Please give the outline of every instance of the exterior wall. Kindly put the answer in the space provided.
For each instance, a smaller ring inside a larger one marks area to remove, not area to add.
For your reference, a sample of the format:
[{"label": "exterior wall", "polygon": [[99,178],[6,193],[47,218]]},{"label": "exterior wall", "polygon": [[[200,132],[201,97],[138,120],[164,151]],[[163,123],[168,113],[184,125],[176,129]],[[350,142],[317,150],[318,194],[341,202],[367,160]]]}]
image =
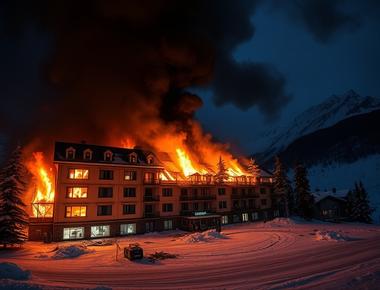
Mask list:
[{"label": "exterior wall", "polygon": [[[57,162],[56,189],[54,208],[54,216],[51,223],[36,223],[31,226],[29,239],[38,240],[44,239],[42,232],[49,232],[53,240],[58,241],[63,240],[63,229],[73,227],[84,227],[84,238],[91,238],[91,226],[110,225],[110,236],[120,236],[120,224],[136,223],[136,234],[145,233],[147,229],[146,223],[151,223],[150,231],[159,231],[164,230],[164,220],[172,220],[172,229],[180,228],[187,229],[189,225],[182,220],[196,212],[204,212],[227,217],[227,223],[250,221],[254,221],[258,219],[268,219],[274,216],[271,210],[271,183],[247,184],[227,183],[223,184],[180,182],[172,182],[155,180],[151,183],[144,182],[144,172],[151,172],[157,175],[161,172],[162,168],[157,166],[148,166],[118,165],[71,162]],[[76,206],[87,206],[87,213],[85,217],[66,217],[65,206]],[[67,187],[88,187],[87,198],[67,198]],[[69,169],[89,169],[88,179],[69,179]],[[112,205],[112,215],[98,217],[97,210],[98,205]],[[109,198],[99,198],[98,193],[99,187],[113,187],[113,195]],[[99,180],[99,170],[113,170],[113,180]],[[124,174],[126,170],[137,171],[137,181],[129,181],[124,179]],[[123,204],[135,204],[136,214],[123,214]],[[136,197],[124,197],[124,187],[136,187]],[[151,200],[144,199],[145,188],[152,188],[155,199]],[[163,212],[163,205],[168,203],[174,206],[171,212]],[[162,196],[165,188],[172,188],[172,196]],[[153,205],[153,215],[145,212],[145,205]],[[183,197],[181,193],[183,188],[188,188],[188,197]],[[181,204],[188,204],[188,210],[183,212]],[[220,208],[219,202],[226,201],[226,208]],[[225,194],[219,194],[219,188],[225,188]],[[194,190],[198,192],[197,196],[192,195]],[[198,209],[194,209],[194,204],[198,204]]]}]

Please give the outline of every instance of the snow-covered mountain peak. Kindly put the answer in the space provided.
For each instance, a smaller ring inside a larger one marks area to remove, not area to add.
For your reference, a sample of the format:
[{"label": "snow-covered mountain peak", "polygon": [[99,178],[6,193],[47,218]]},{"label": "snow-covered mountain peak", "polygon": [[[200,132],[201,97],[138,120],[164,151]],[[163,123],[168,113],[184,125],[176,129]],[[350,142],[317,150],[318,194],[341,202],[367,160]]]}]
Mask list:
[{"label": "snow-covered mountain peak", "polygon": [[380,98],[368,96],[366,97],[362,97],[353,90],[350,90],[341,95],[333,95],[329,97],[322,103],[311,107],[296,117],[289,125],[282,129],[277,130],[277,134],[269,134],[273,136],[268,144],[270,144],[266,151],[274,154],[283,149],[293,141],[300,137],[318,130],[332,126],[342,120],[352,116],[367,113],[380,108]]}]

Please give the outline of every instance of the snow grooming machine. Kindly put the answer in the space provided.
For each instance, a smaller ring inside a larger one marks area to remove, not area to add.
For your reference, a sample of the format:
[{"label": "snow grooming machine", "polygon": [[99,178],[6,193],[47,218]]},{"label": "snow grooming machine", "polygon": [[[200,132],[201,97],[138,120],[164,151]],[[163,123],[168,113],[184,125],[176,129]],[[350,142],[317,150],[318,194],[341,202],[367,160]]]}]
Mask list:
[{"label": "snow grooming machine", "polygon": [[132,261],[133,260],[142,259],[143,257],[143,250],[138,243],[134,243],[136,244],[129,244],[129,246],[124,248],[124,257]]}]

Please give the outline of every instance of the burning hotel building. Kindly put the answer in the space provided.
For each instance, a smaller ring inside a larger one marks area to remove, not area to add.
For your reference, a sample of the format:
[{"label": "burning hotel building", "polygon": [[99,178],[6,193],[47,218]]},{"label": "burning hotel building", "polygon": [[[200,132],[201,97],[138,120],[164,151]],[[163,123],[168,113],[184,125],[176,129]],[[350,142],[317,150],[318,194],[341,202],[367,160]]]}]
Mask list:
[{"label": "burning hotel building", "polygon": [[[271,218],[281,213],[272,206],[272,178],[270,173],[259,169],[257,176],[226,166],[223,176],[211,168],[196,170],[186,152],[180,149],[176,150],[177,164],[168,153],[146,151],[138,147],[128,149],[76,143],[56,142],[54,153],[54,174],[44,167],[41,155],[35,154],[35,162],[27,167],[36,174],[37,185],[33,190],[32,215],[30,219],[29,240],[51,240],[55,241],[119,236],[180,228],[189,231],[196,231],[220,227],[225,224]],[[224,163],[221,157],[219,166],[223,167]]]}]

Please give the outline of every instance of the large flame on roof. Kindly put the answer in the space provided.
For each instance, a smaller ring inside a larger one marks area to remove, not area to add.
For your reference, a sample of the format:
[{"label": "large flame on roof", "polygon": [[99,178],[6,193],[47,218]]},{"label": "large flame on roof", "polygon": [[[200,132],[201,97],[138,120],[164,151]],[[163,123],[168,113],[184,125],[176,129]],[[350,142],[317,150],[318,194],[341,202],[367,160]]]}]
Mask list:
[{"label": "large flame on roof", "polygon": [[33,176],[32,188],[33,192],[32,207],[32,217],[53,217],[53,206],[55,193],[54,184],[54,176],[51,168],[48,167],[44,161],[44,157],[42,152],[34,152],[32,160],[27,163],[27,167],[30,172]]}]

